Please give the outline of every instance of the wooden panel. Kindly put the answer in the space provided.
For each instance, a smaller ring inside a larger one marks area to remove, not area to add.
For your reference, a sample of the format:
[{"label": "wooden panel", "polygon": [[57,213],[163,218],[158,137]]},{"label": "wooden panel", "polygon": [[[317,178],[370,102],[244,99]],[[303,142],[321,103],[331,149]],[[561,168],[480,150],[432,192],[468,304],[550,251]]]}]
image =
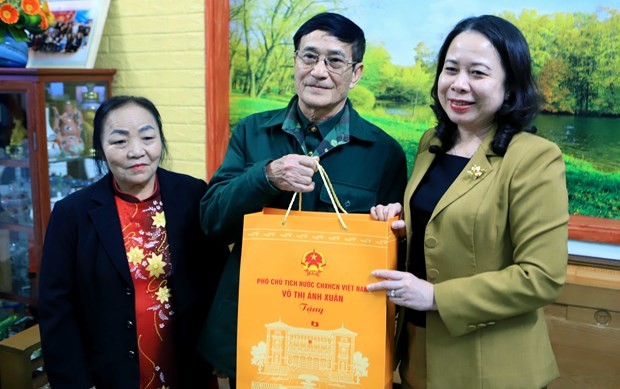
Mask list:
[{"label": "wooden panel", "polygon": [[224,159],[229,137],[229,54],[228,50],[229,12],[229,1],[215,1],[205,0],[205,69],[206,117],[206,177],[208,181]]},{"label": "wooden panel", "polygon": [[560,304],[610,310],[620,312],[620,270],[598,268],[574,265],[569,265],[567,273],[567,281],[561,294],[556,303]]},{"label": "wooden panel", "polygon": [[566,284],[558,301],[545,309],[546,316],[552,343],[562,376],[550,385],[549,389],[573,389],[590,388],[605,389],[620,388],[620,271],[582,266],[569,265]]},{"label": "wooden panel", "polygon": [[620,329],[597,326],[551,316],[547,317],[553,347],[560,369],[561,377],[552,383],[548,388],[552,389],[591,388],[620,388]]},{"label": "wooden panel", "polygon": [[614,269],[602,268],[590,266],[569,265],[567,271],[567,280],[569,283],[581,285],[587,285],[612,289],[620,290],[620,270]]},{"label": "wooden panel", "polygon": [[578,307],[568,306],[567,311],[566,320],[577,323],[581,323],[596,326],[600,328],[620,328],[620,313],[603,309],[595,309]]},{"label": "wooden panel", "polygon": [[611,310],[620,312],[620,305],[619,290],[610,289],[569,283],[564,288],[560,296],[557,301],[557,303],[569,305]]},{"label": "wooden panel", "polygon": [[569,225],[569,238],[571,239],[607,243],[616,244],[620,244],[620,220],[598,218],[578,215],[571,215]]}]

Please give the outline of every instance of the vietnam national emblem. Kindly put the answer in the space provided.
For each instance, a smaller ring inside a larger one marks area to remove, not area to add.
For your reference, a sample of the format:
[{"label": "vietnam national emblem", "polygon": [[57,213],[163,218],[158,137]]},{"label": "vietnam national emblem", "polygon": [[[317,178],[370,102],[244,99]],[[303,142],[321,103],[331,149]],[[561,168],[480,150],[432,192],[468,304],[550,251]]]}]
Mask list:
[{"label": "vietnam national emblem", "polygon": [[325,259],[321,253],[313,249],[313,250],[307,252],[302,256],[301,264],[305,271],[307,275],[314,275],[319,276],[320,274],[325,268],[327,264]]}]

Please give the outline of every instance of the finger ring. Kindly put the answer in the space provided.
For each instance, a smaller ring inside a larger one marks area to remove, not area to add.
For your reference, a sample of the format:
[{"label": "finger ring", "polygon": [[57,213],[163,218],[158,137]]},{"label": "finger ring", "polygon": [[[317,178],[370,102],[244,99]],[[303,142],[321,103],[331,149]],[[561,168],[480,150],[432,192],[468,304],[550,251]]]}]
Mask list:
[{"label": "finger ring", "polygon": [[390,297],[394,298],[395,296],[395,290],[391,290],[390,293]]}]

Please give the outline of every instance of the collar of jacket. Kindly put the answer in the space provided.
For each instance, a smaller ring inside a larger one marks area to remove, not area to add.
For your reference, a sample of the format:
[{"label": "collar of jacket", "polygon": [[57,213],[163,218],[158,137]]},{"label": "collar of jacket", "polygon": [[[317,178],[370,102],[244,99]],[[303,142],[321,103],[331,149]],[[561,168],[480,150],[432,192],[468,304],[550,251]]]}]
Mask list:
[{"label": "collar of jacket", "polygon": [[[491,145],[495,132],[494,130],[488,133],[483,140],[479,148],[453,183],[449,191],[444,194],[436,206],[431,216],[429,223],[447,206],[458,198],[489,177],[494,168],[492,161],[498,155],[492,150]],[[429,151],[430,146],[435,145],[440,146],[441,142],[435,135],[434,131],[429,131],[424,134],[420,141],[421,147],[416,155],[412,173],[404,195],[405,200],[404,202],[405,214],[410,214],[410,201],[411,197],[425,175],[436,156],[437,155]],[[475,165],[479,166],[486,173],[476,179],[472,179],[466,171]],[[408,237],[411,238],[411,221],[406,218]],[[410,245],[408,245],[408,251],[407,258],[409,258]],[[406,267],[409,268],[408,261]]]},{"label": "collar of jacket", "polygon": [[495,156],[497,155],[493,150],[491,146],[496,132],[496,129],[494,129],[488,133],[484,138],[479,147],[480,150],[481,148],[484,152],[484,155],[489,156]]},{"label": "collar of jacket", "polygon": [[[349,99],[347,99],[346,103],[349,107],[350,117],[349,132],[350,136],[365,141],[373,142],[377,140],[376,135],[372,131],[367,123],[364,123],[364,119],[354,110]],[[284,121],[290,109],[295,109],[295,106],[298,102],[298,97],[294,96],[289,102],[286,108],[279,110],[274,113],[273,111],[268,111],[263,113],[264,117],[266,117],[266,122],[261,125],[261,128],[271,128],[276,127],[281,128]]]},{"label": "collar of jacket", "polygon": [[[114,203],[114,178],[112,174],[108,171],[105,175],[93,184],[93,189],[91,198],[97,203],[102,204],[110,203]],[[166,189],[162,187],[161,176],[166,175],[167,176],[169,172],[165,168],[157,167],[157,180],[160,194]]]}]

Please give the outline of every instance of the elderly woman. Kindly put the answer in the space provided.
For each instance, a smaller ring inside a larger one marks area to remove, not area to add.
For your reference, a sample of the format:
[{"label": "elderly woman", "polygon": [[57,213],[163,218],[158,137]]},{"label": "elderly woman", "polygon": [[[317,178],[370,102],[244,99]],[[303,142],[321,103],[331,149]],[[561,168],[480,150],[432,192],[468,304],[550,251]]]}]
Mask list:
[{"label": "elderly woman", "polygon": [[40,281],[39,312],[43,357],[50,384],[54,388],[190,388],[197,375],[212,371],[194,349],[199,327],[208,311],[228,250],[226,246],[203,235],[199,222],[199,202],[208,185],[202,180],[160,168],[166,147],[160,115],[153,103],[144,97],[116,96],[104,102],[95,114],[93,141],[99,171],[109,171],[99,181],[58,201],[54,206],[47,229],[44,245]]}]

